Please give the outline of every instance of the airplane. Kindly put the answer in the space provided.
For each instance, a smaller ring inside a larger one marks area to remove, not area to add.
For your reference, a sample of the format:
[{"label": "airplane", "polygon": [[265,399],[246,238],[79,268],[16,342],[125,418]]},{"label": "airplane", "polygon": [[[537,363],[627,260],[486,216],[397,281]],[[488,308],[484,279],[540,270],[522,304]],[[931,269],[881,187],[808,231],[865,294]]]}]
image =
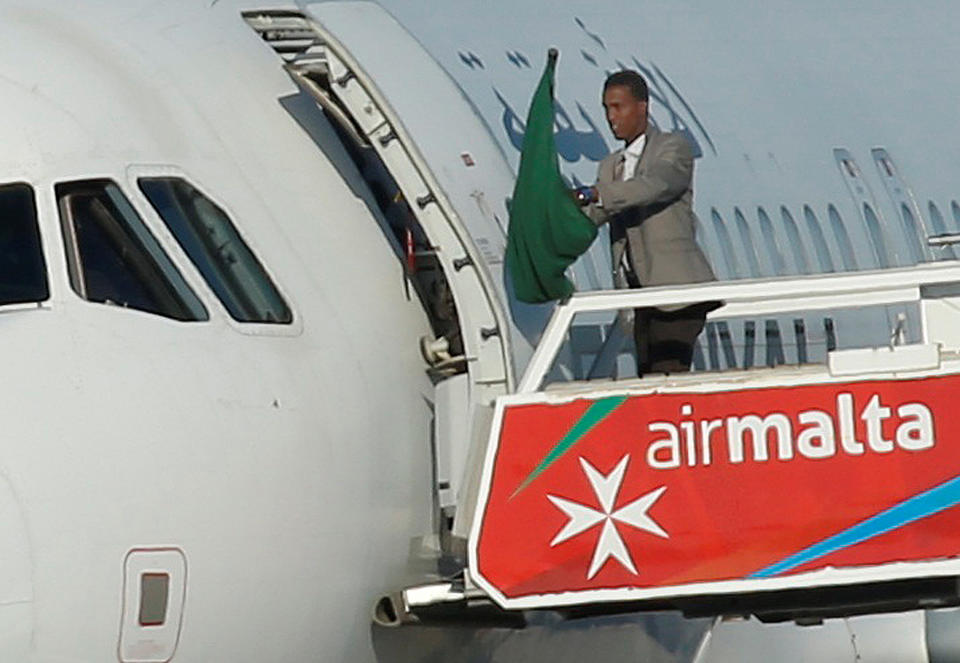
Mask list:
[{"label": "airplane", "polygon": [[[603,68],[634,57],[629,26],[601,27],[618,2],[553,13],[531,4],[527,20],[555,18],[562,28],[533,37],[522,20],[507,28],[486,4],[443,15],[427,5],[341,2],[277,6],[241,0],[54,3],[2,0],[0,206],[4,210],[2,314],[7,382],[1,464],[0,661],[359,661],[394,656],[389,634],[371,637],[371,610],[393,589],[449,575],[458,496],[495,399],[515,390],[553,308],[515,302],[501,266],[519,110],[535,79],[541,38],[580,58],[581,93],[595,99]],[[949,230],[949,116],[930,79],[897,93],[853,72],[855,106],[881,99],[893,117],[926,109],[938,128],[852,115],[841,99],[821,116],[797,108],[783,115],[783,90],[753,81],[723,26],[743,29],[736,15],[690,8],[677,32],[698,15],[734,76],[721,88],[696,53],[679,54],[663,31],[651,30],[637,62],[658,77],[654,118],[664,126],[680,125],[700,144],[698,191],[704,242],[722,278],[813,272],[829,258],[835,269],[912,264],[889,237],[897,228],[882,196],[873,204],[856,160],[868,144],[893,196],[940,235]],[[603,623],[615,632],[643,638],[637,655],[670,650],[683,660],[722,661],[752,651],[851,651],[850,639],[875,651],[948,652],[952,612],[911,612],[891,618],[862,617],[829,621],[819,630],[644,614]],[[582,109],[561,115],[561,153],[582,166],[567,176],[589,182],[594,163],[611,144],[598,110],[583,97]],[[815,37],[849,59],[860,43],[822,14],[797,8]],[[838,344],[886,335],[894,308],[874,317],[837,318]],[[604,316],[588,321],[584,342],[564,358],[558,375],[578,378],[611,320]],[[573,272],[583,290],[608,286],[600,243]],[[752,221],[753,205],[772,211],[781,203],[794,217],[802,242],[784,243],[791,227]],[[947,31],[948,21],[897,13],[872,19],[905,30]],[[747,327],[728,330],[736,359],[726,364],[701,349],[702,369],[743,367]],[[830,153],[775,124],[800,115],[813,136],[823,116]],[[580,639],[580,630],[531,614],[533,637]],[[891,65],[925,60],[893,33],[880,49]],[[844,217],[818,240],[802,205],[830,220],[829,204]],[[764,25],[797,27],[787,8],[749,33],[782,44]],[[929,215],[915,211],[900,172],[930,201]],[[724,237],[747,226],[757,257]],[[878,219],[861,227],[847,210],[855,203]],[[827,326],[810,323],[814,340],[827,351]],[[786,344],[784,360],[799,361],[802,343]],[[940,258],[952,249],[929,249],[920,241],[921,254]]]}]

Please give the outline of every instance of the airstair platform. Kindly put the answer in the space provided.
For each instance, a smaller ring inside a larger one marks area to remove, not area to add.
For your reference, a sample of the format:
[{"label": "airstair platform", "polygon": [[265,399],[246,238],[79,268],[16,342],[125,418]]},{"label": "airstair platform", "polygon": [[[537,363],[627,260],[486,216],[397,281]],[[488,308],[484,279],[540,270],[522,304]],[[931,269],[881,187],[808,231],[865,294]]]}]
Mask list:
[{"label": "airstair platform", "polygon": [[[498,397],[469,523],[468,582],[503,609],[571,609],[594,610],[673,606],[698,614],[756,613],[791,618],[956,604],[960,559],[960,422],[956,414],[960,382],[960,264],[952,262],[900,270],[575,295],[557,308],[515,394]],[[709,300],[725,302],[712,318],[911,303],[919,308],[920,331],[918,343],[903,343],[899,329],[892,329],[890,345],[836,350],[821,364],[720,372],[545,384],[576,315]]]}]

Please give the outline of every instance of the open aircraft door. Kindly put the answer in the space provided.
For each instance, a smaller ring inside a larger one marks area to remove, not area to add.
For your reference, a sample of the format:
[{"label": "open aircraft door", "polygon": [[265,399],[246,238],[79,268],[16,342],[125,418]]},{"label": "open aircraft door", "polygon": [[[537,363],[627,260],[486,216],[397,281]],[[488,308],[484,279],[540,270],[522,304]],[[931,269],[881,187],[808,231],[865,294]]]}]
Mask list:
[{"label": "open aircraft door", "polygon": [[[506,201],[512,190],[514,175],[484,123],[454,81],[408,32],[378,5],[368,2],[313,3],[301,11],[263,9],[243,13],[246,21],[279,56],[286,71],[326,114],[370,189],[371,196],[383,217],[384,228],[405,267],[406,287],[417,291],[434,326],[435,338],[423,338],[421,349],[436,387],[435,413],[436,493],[449,530],[456,504],[462,496],[465,467],[478,464],[467,459],[474,440],[486,437],[494,399],[515,387],[514,370],[521,369],[534,351],[530,339],[543,331],[551,306],[528,306],[510,300],[505,284],[503,264],[507,221]],[[344,250],[349,250],[349,229],[345,229]]]},{"label": "open aircraft door", "polygon": [[[513,387],[515,362],[524,363],[533,351],[508,316],[503,270],[507,216],[505,202],[512,189],[514,176],[493,138],[456,83],[402,26],[378,5],[367,1],[309,4],[303,13],[280,10],[249,11],[243,16],[284,60],[284,67],[303,90],[316,101],[353,149],[374,152],[396,186],[391,202],[402,200],[416,221],[415,254],[406,256],[409,261],[438,262],[455,299],[463,337],[464,361],[479,402],[488,401]],[[373,182],[375,195],[381,194],[379,181]],[[539,314],[541,330],[546,314]]]}]

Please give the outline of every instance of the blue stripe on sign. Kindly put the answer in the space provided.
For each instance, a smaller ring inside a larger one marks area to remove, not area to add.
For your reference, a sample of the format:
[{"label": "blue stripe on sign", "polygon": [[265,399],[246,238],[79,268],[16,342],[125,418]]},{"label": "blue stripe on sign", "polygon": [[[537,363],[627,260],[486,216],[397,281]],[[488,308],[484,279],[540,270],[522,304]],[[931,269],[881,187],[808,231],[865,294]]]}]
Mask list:
[{"label": "blue stripe on sign", "polygon": [[808,562],[883,534],[944,510],[960,503],[960,475],[925,492],[912,497],[839,533],[794,554],[774,564],[753,573],[747,578],[762,578],[771,577],[788,571]]}]

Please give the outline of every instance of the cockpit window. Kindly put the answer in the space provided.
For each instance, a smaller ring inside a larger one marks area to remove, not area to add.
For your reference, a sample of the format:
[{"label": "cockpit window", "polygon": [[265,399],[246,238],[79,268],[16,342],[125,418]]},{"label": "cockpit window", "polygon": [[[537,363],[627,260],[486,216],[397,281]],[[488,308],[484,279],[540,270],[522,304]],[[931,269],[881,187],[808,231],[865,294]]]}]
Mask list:
[{"label": "cockpit window", "polygon": [[0,305],[43,301],[50,297],[38,226],[33,188],[23,183],[0,186]]},{"label": "cockpit window", "polygon": [[138,185],[232,317],[239,322],[273,323],[292,323],[292,313],[261,264],[242,238],[226,213],[202,193],[183,179],[173,177],[141,178]]},{"label": "cockpit window", "polygon": [[76,293],[88,301],[114,305],[148,312],[182,321],[208,320],[208,313],[117,185],[106,180],[59,183],[55,188],[59,204],[62,230],[66,247],[71,286]]}]

